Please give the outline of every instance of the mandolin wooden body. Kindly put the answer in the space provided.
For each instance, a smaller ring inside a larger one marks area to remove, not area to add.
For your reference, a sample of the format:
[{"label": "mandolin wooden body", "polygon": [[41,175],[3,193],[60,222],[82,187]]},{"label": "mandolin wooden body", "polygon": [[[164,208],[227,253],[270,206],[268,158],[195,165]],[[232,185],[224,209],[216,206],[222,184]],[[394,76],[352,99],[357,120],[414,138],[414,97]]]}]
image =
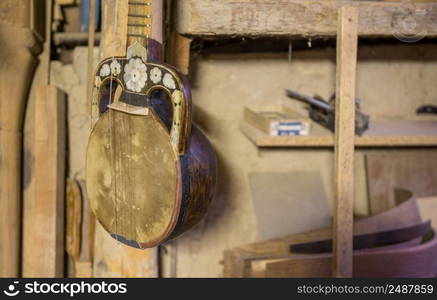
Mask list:
[{"label": "mandolin wooden body", "polygon": [[[125,244],[139,248],[148,248],[156,246],[179,235],[194,226],[205,214],[214,194],[217,174],[216,156],[210,143],[200,130],[191,122],[191,104],[188,86],[183,76],[169,66],[146,62],[135,56],[128,58],[113,58],[102,62],[97,70],[93,107],[94,124],[90,137],[87,152],[87,189],[92,209],[99,222],[112,237]],[[146,78],[144,85],[127,84],[133,78],[126,75],[131,69],[128,65],[136,60],[138,70],[148,73],[135,78]],[[111,75],[100,71],[115,61],[121,65],[113,72],[114,68],[110,68]],[[123,91],[118,99],[115,92],[115,85]],[[156,91],[164,92],[157,96]],[[153,72],[161,74],[154,77]]]}]

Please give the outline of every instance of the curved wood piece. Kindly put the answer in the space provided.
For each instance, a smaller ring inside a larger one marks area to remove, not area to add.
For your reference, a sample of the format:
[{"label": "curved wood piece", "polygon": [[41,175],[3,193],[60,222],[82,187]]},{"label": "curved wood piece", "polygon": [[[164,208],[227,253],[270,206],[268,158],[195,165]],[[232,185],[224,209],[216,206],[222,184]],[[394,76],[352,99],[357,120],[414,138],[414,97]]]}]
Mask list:
[{"label": "curved wood piece", "polygon": [[21,160],[22,134],[24,111],[31,81],[37,62],[35,55],[40,49],[40,44],[31,28],[31,1],[0,1],[0,56],[1,60],[0,71],[0,229],[0,240],[4,241],[0,246],[0,277],[17,277],[19,273],[20,246],[21,172]]},{"label": "curved wood piece", "polygon": [[[373,233],[361,235],[355,235],[353,238],[353,250],[360,250],[370,248],[377,246],[381,246],[399,243],[414,239],[415,238],[425,236],[431,229],[431,221],[428,221],[421,224],[415,225],[393,230],[384,231],[380,231]],[[332,238],[328,240],[324,240],[306,243],[295,244],[290,246],[290,252],[295,253],[301,253],[312,254],[332,252],[332,247],[333,243]]]},{"label": "curved wood piece", "polygon": [[[245,245],[228,250],[224,252],[224,277],[243,277],[247,276],[245,259],[259,257],[281,257],[289,255],[289,247],[293,244],[311,242],[332,238],[332,228],[324,228],[302,233],[289,235],[284,237]],[[422,222],[416,201],[414,198],[402,203],[393,209],[377,215],[355,221],[354,226],[354,234],[367,234],[379,231],[392,230],[408,226],[416,225]]]},{"label": "curved wood piece", "polygon": [[[316,255],[302,255],[293,255],[288,257],[266,258],[250,258],[245,261],[246,269],[246,275],[249,277],[266,278],[266,273],[267,265],[274,263],[279,263],[283,261],[287,261],[290,257],[295,258],[303,258],[303,259],[312,257],[315,258],[321,258]],[[378,250],[387,250],[400,249],[417,246],[423,242],[421,237],[412,240],[397,244],[393,245],[374,248],[359,250],[354,253],[365,253],[374,251]],[[294,272],[302,274],[308,273],[309,274],[315,270],[319,271],[319,266],[317,263],[310,265],[306,265],[300,264],[298,260],[295,265]]]},{"label": "curved wood piece", "polygon": [[[409,247],[384,249],[385,247],[378,248],[370,250],[363,250],[354,252],[353,259],[354,270],[353,271],[353,277],[395,278],[407,277],[416,278],[420,278],[424,277],[429,278],[437,275],[437,238],[433,238],[419,245]],[[319,278],[332,276],[331,271],[331,266],[332,254],[319,254],[317,255],[306,255],[302,256],[296,255],[283,260],[266,264],[265,277],[315,277]]]}]

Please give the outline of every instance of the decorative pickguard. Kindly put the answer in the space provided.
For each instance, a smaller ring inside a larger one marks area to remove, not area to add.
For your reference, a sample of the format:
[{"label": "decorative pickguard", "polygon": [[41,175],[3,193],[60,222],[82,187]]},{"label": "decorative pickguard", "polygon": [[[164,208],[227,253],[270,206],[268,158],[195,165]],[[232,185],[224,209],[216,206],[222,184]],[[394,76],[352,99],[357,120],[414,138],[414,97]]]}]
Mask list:
[{"label": "decorative pickguard", "polygon": [[99,115],[99,104],[101,96],[100,89],[105,82],[111,80],[116,81],[126,92],[148,96],[155,90],[159,89],[165,91],[169,96],[171,100],[173,108],[173,119],[170,134],[171,142],[176,153],[182,156],[185,152],[186,142],[190,129],[190,120],[191,102],[189,88],[184,85],[181,74],[175,69],[169,66],[158,63],[145,61],[147,58],[142,50],[142,46],[135,45],[129,48],[127,57],[115,57],[106,59],[101,62],[96,70],[92,106],[92,112],[93,120],[97,120]]}]

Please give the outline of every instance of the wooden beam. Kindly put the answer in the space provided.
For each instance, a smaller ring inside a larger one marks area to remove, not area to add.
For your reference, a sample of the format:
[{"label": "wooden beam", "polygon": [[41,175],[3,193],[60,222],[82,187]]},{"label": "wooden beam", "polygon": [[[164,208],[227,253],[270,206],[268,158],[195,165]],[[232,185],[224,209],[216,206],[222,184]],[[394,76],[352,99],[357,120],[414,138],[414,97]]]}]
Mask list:
[{"label": "wooden beam", "polygon": [[[370,128],[361,136],[355,136],[355,147],[433,147],[437,146],[437,121],[407,120],[372,120]],[[240,125],[241,131],[258,147],[334,147],[334,137],[332,133],[326,129],[322,128],[318,125],[313,124],[310,135],[306,136],[270,136],[264,132],[252,126],[243,120]]]},{"label": "wooden beam", "polygon": [[190,49],[192,40],[173,31],[171,34],[170,46],[167,52],[169,54],[167,59],[168,63],[174,66],[185,75],[187,76],[189,75],[190,61],[191,58],[190,53]]},{"label": "wooden beam", "polygon": [[[363,36],[391,36],[400,32],[407,35],[422,34],[437,36],[437,24],[436,20],[437,8],[437,3],[408,3],[373,1],[308,0],[224,0],[220,1],[210,0],[185,0],[178,2],[177,12],[178,16],[176,27],[178,32],[185,35],[210,37],[221,36],[336,36],[337,9],[342,5],[355,6],[359,8],[359,13],[358,35]],[[415,18],[416,25],[408,29],[408,26],[402,26],[407,18]]]},{"label": "wooden beam", "polygon": [[33,180],[31,195],[27,200],[23,215],[23,277],[62,277],[64,268],[64,208],[66,137],[66,106],[65,95],[54,86],[44,85],[36,89],[34,126],[35,130],[32,150],[33,158],[32,174]]},{"label": "wooden beam", "polygon": [[337,68],[336,91],[337,96],[335,105],[336,113],[335,138],[335,191],[336,193],[334,211],[333,268],[333,275],[336,277],[352,277],[353,225],[354,176],[354,151],[355,129],[355,94],[356,76],[357,42],[358,8],[352,7],[343,7],[339,9],[338,20],[337,49]]}]

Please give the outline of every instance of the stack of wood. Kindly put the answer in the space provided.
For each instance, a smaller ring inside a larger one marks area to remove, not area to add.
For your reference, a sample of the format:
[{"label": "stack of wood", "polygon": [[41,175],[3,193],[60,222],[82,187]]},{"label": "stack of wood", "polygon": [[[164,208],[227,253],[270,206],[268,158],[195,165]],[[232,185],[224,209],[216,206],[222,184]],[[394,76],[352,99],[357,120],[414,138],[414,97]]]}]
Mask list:
[{"label": "stack of wood", "polygon": [[[430,224],[437,224],[437,197],[416,199],[410,198],[393,208],[382,213],[355,221],[354,226],[354,240],[353,277],[437,277],[437,238]],[[241,246],[224,252],[224,277],[332,277],[332,228],[324,228],[311,231]]]}]

